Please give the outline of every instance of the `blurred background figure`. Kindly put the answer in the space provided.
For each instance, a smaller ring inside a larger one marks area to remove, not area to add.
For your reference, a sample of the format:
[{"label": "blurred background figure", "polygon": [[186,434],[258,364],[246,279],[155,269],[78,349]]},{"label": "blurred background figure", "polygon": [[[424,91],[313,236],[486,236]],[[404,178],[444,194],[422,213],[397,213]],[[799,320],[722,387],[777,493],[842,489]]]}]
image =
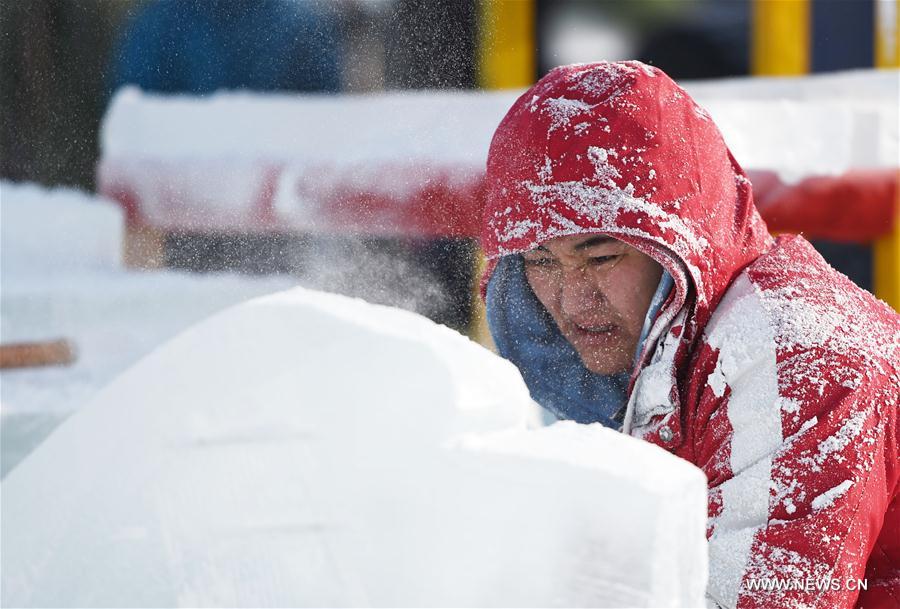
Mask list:
[{"label": "blurred background figure", "polygon": [[112,61],[111,85],[113,90],[131,83],[148,92],[205,94],[221,90],[247,89],[258,91],[340,91],[340,32],[336,15],[322,3],[281,0],[162,0],[144,6],[125,30]]}]

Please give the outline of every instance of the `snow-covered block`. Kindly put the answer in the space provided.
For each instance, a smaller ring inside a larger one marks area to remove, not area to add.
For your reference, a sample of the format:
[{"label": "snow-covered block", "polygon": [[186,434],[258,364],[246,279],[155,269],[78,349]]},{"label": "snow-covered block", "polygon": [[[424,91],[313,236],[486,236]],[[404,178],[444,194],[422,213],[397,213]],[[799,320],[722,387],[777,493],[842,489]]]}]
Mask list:
[{"label": "snow-covered block", "polygon": [[221,92],[209,96],[161,95],[129,87],[117,91],[103,120],[101,135],[102,164],[110,160],[157,159],[189,161],[248,159],[300,164],[326,164],[337,167],[355,167],[362,164],[412,160],[482,167],[495,128],[517,96],[516,92],[415,91],[333,95],[247,92],[243,91]]},{"label": "snow-covered block", "polygon": [[852,169],[896,167],[900,149],[900,116],[896,110],[900,99],[900,70],[882,70],[868,69],[795,77],[757,77],[699,81],[683,83],[686,90],[711,116],[719,128],[735,157],[746,170],[775,170],[786,183],[794,183],[805,177],[820,175],[838,175]]},{"label": "snow-covered block", "polygon": [[124,212],[116,203],[78,190],[66,188],[47,189],[34,184],[3,181],[0,185],[0,259],[4,281],[12,275],[37,274],[61,274],[84,269],[116,269],[120,267],[124,230]]},{"label": "snow-covered block", "polygon": [[[132,87],[117,92],[103,121],[101,173],[107,162],[162,160],[196,163],[243,159],[284,163],[298,167],[323,164],[336,168],[356,169],[388,162],[414,161],[420,164],[464,165],[482,169],[493,132],[522,90],[484,92],[436,91],[394,92],[354,95],[288,94],[224,92],[204,97],[148,95]],[[779,169],[782,159],[767,162],[764,155],[778,152],[783,140],[795,144],[798,138],[829,139],[830,147],[816,152],[814,158],[828,160],[837,153],[832,148],[852,143],[848,138],[868,136],[880,163],[896,163],[898,136],[896,111],[900,70],[869,69],[796,77],[753,77],[683,82],[684,88],[712,114],[729,144],[736,137],[744,137],[743,150],[762,165],[742,163],[752,169]],[[884,129],[866,134],[850,133],[859,127],[854,120],[875,113]],[[766,121],[764,135],[754,138],[743,133],[754,122]],[[831,123],[850,121],[837,131]]]},{"label": "snow-covered block", "polygon": [[236,306],[189,329],[128,370],[62,426],[2,482],[2,603],[12,606],[702,606],[706,575],[706,484],[701,471],[661,449],[600,427],[561,423],[541,428],[539,413],[515,367],[465,338],[414,314],[343,297],[298,289]]},{"label": "snow-covered block", "polygon": [[356,95],[220,92],[210,96],[160,95],[125,87],[115,95],[103,120],[100,159],[97,169],[98,190],[139,212],[141,222],[161,230],[268,232],[273,230],[392,236],[455,236],[476,234],[480,213],[481,179],[492,134],[517,95],[507,92],[391,92]]}]

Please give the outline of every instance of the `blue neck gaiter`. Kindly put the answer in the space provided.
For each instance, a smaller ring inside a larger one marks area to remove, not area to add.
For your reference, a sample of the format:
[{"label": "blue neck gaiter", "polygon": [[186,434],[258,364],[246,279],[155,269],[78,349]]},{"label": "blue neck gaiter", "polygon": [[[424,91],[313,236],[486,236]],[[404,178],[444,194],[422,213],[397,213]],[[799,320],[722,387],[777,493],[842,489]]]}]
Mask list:
[{"label": "blue neck gaiter", "polygon": [[[560,419],[572,420],[584,424],[599,422],[605,426],[618,429],[627,399],[629,372],[605,376],[591,372],[583,364],[577,352],[562,335],[552,318],[534,294],[526,279],[523,260],[519,254],[502,257],[495,269],[488,284],[486,299],[488,321],[492,336],[501,356],[513,362],[519,369],[535,401]],[[673,284],[671,276],[665,271],[647,314],[638,347],[639,354],[653,320],[669,293]]]}]

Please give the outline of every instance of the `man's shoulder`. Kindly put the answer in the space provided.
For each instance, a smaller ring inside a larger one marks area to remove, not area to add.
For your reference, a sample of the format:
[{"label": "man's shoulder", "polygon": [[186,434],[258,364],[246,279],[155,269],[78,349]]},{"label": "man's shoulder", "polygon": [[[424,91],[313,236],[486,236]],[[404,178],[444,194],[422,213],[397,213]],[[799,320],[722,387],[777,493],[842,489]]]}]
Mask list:
[{"label": "man's shoulder", "polygon": [[[900,359],[900,317],[890,306],[876,298],[829,265],[803,237],[781,237],[774,246],[745,269],[730,286],[710,322],[709,335],[721,324],[744,326],[766,322],[766,330],[774,344],[780,360],[806,353],[813,353],[858,368],[862,365],[898,374],[895,363]],[[743,322],[735,316],[747,316],[750,310],[753,314]]]},{"label": "man's shoulder", "polygon": [[775,246],[747,267],[732,283],[715,310],[705,331],[705,342],[713,351],[718,362],[710,378],[711,387],[718,382],[724,388],[724,379],[744,377],[744,385],[761,383],[749,380],[764,374],[772,376],[784,417],[785,429],[802,424],[805,418],[831,409],[852,394],[859,398],[865,393],[867,403],[895,403],[900,382],[900,315],[828,265],[806,240],[797,238],[780,238]]}]

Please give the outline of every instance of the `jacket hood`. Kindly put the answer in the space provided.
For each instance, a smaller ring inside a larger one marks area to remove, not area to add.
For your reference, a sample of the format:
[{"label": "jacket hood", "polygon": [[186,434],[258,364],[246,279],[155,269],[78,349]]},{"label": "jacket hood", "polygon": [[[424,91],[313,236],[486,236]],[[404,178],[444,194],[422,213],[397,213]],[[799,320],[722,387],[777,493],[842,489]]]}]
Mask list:
[{"label": "jacket hood", "polygon": [[554,237],[598,232],[622,240],[657,260],[673,277],[676,291],[659,316],[669,322],[686,305],[690,308],[689,325],[701,327],[733,278],[773,243],[754,205],[749,180],[728,149],[708,113],[660,69],[635,61],[568,65],[554,69],[516,100],[494,134],[487,161],[487,196],[481,241],[488,263],[482,284],[483,294],[500,257],[525,252]]}]

